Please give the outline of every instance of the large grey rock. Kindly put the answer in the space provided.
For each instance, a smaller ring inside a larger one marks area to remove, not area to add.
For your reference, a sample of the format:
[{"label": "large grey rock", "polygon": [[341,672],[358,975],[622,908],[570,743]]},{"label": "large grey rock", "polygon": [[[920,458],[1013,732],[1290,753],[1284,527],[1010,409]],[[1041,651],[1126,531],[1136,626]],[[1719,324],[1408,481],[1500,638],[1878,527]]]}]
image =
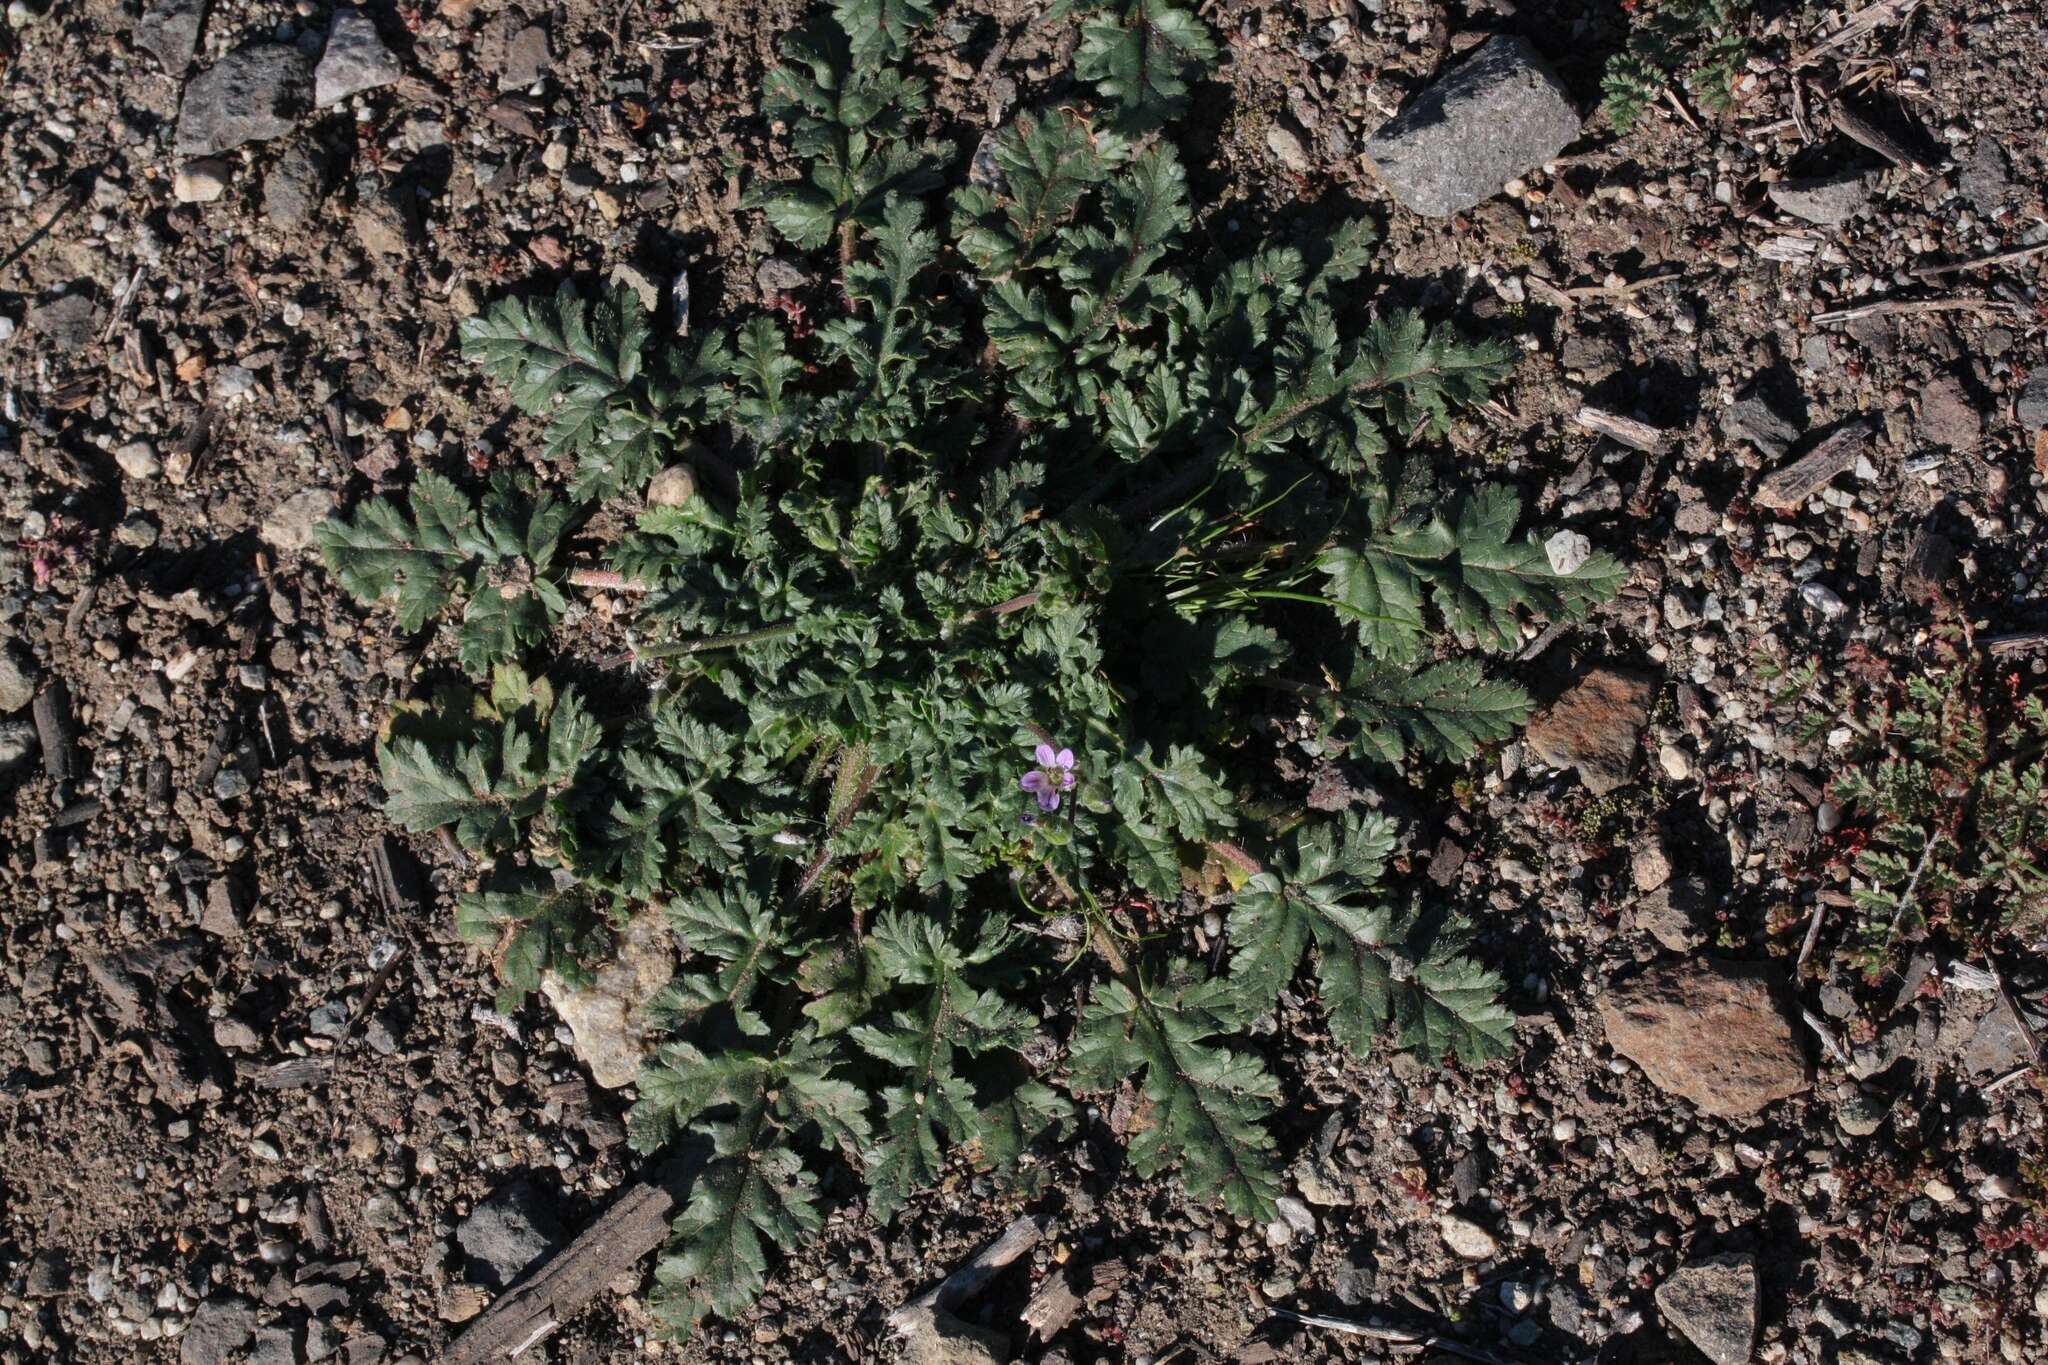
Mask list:
[{"label": "large grey rock", "polygon": [[538,83],[552,68],[552,55],[546,29],[537,24],[524,27],[512,37],[505,50],[499,78],[499,89],[504,90],[524,89]]},{"label": "large grey rock", "polygon": [[1363,153],[1402,204],[1424,216],[1446,216],[1463,211],[1499,193],[1508,180],[1552,158],[1580,135],[1581,117],[1562,82],[1523,37],[1500,34],[1486,41],[1459,67],[1427,88],[1368,142]]},{"label": "large grey rock", "polygon": [[1730,438],[1747,441],[1772,460],[1781,459],[1800,438],[1802,431],[1777,411],[1756,389],[1752,389],[1729,408],[1723,419],[1723,430]]},{"label": "large grey rock", "polygon": [[357,93],[398,82],[404,72],[398,59],[382,42],[373,23],[360,9],[346,8],[335,11],[322,58],[316,68],[314,102],[319,108],[335,104]]},{"label": "large grey rock", "polygon": [[296,48],[274,43],[248,46],[229,54],[186,84],[176,132],[176,150],[181,157],[213,156],[248,143],[279,137],[292,130],[295,116],[305,107],[309,72],[306,59]]},{"label": "large grey rock", "polygon": [[196,50],[206,10],[206,0],[158,0],[148,7],[136,23],[133,37],[136,46],[156,57],[165,72],[173,76],[183,76]]},{"label": "large grey rock", "polygon": [[519,1179],[491,1194],[457,1229],[455,1238],[469,1259],[469,1278],[494,1290],[510,1285],[562,1240],[562,1229],[552,1207],[532,1183]]},{"label": "large grey rock", "polygon": [[1655,1300],[1664,1317],[1715,1365],[1749,1365],[1759,1314],[1759,1282],[1753,1258],[1744,1254],[1718,1256],[1680,1268],[1656,1290]]},{"label": "large grey rock", "polygon": [[1864,207],[1871,198],[1876,178],[1865,172],[1849,172],[1826,177],[1785,181],[1771,185],[1768,190],[1769,197],[1779,209],[1817,225],[1834,226],[1843,223]]},{"label": "large grey rock", "polygon": [[228,1365],[253,1338],[255,1327],[254,1309],[245,1299],[229,1298],[208,1301],[200,1305],[191,1318],[180,1343],[180,1359],[183,1365]]}]

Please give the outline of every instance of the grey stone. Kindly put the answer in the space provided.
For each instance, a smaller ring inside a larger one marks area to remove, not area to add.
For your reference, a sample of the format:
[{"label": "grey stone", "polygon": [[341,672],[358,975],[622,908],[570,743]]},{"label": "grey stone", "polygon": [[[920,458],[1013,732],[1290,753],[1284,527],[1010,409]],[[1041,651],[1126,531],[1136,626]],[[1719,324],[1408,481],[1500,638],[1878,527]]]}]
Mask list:
[{"label": "grey stone", "polygon": [[348,8],[335,11],[324,51],[316,69],[314,103],[318,108],[335,104],[359,92],[395,83],[404,73],[398,58],[384,45],[372,21],[360,9]]},{"label": "grey stone", "polygon": [[538,25],[529,25],[514,35],[507,45],[498,84],[501,90],[515,90],[530,87],[542,79],[552,67],[552,55],[546,30]]},{"label": "grey stone", "polygon": [[1835,226],[1847,221],[1868,204],[1874,190],[1876,178],[1867,172],[1848,172],[1830,176],[1784,181],[1769,185],[1768,195],[1778,208],[1808,222],[1825,226]]},{"label": "grey stone", "polygon": [[92,342],[97,331],[97,310],[91,295],[81,289],[76,289],[39,305],[30,314],[31,326],[56,349],[67,352],[79,350]]},{"label": "grey stone", "polygon": [[1563,84],[1523,37],[1500,34],[1483,43],[1460,67],[1431,85],[1368,142],[1363,153],[1399,201],[1418,214],[1441,217],[1461,212],[1501,192],[1505,182],[1552,158],[1580,135],[1581,117]]},{"label": "grey stone", "polygon": [[563,1232],[552,1208],[534,1185],[522,1178],[493,1192],[457,1229],[455,1238],[469,1259],[470,1279],[489,1288],[505,1288],[560,1242]]},{"label": "grey stone", "polygon": [[1856,1137],[1869,1137],[1881,1128],[1887,1113],[1886,1105],[1870,1096],[1858,1092],[1843,1102],[1836,1111],[1836,1124],[1844,1134]]},{"label": "grey stone", "polygon": [[1724,434],[1731,439],[1745,441],[1773,460],[1782,458],[1800,438],[1800,430],[1771,406],[1760,394],[1752,390],[1728,409],[1722,423]]},{"label": "grey stone", "polygon": [[2029,381],[2018,398],[2016,406],[2016,416],[2022,430],[2029,433],[2048,427],[2048,369],[2035,374]]},{"label": "grey stone", "polygon": [[200,1305],[191,1318],[181,1339],[180,1358],[183,1365],[225,1365],[250,1342],[254,1334],[255,1323],[253,1307],[246,1301],[236,1298],[210,1300]]},{"label": "grey stone", "polygon": [[25,662],[18,649],[11,645],[0,649],[0,713],[12,713],[20,711],[32,702],[36,691],[33,667]]},{"label": "grey stone", "polygon": [[787,257],[773,256],[762,261],[755,271],[756,285],[765,293],[790,293],[802,288],[808,279],[801,265]]},{"label": "grey stone", "polygon": [[265,176],[262,189],[266,216],[274,227],[294,228],[311,218],[319,203],[319,171],[311,155],[305,149],[293,147],[283,153]]},{"label": "grey stone", "polygon": [[[1962,1060],[1965,1071],[1975,1078],[1984,1079],[2003,1075],[2021,1064],[2023,1043],[2022,1036],[2009,1010],[2001,1003],[1994,1005],[1979,1021],[1965,1049]],[[2030,1020],[2038,1031],[2047,1025],[2030,1015]]]},{"label": "grey stone", "polygon": [[1980,139],[1972,156],[1960,169],[1957,179],[1958,191],[1981,215],[1988,215],[1999,207],[2011,183],[2006,155],[1995,138],[1986,136]]},{"label": "grey stone", "polygon": [[1759,1285],[1753,1258],[1745,1254],[1719,1256],[1680,1268],[1655,1292],[1656,1305],[1670,1323],[1715,1365],[1748,1365],[1759,1317]]},{"label": "grey stone", "polygon": [[250,45],[231,53],[186,83],[174,144],[180,157],[210,156],[250,143],[282,136],[293,128],[296,115],[304,106],[309,73],[306,58],[292,47],[274,43]]},{"label": "grey stone", "polygon": [[256,1332],[248,1357],[248,1365],[296,1365],[297,1355],[290,1330],[282,1328],[264,1328]]},{"label": "grey stone", "polygon": [[181,77],[189,66],[197,46],[206,11],[206,0],[159,0],[148,7],[136,23],[133,39],[136,46],[152,54],[168,74]]}]

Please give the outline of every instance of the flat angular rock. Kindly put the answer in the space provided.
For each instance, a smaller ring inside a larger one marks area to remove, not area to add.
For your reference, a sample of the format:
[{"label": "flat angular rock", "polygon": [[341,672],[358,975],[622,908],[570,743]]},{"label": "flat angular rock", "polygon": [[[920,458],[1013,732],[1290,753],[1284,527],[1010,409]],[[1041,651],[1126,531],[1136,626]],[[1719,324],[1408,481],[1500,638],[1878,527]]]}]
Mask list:
[{"label": "flat angular rock", "polygon": [[302,148],[295,147],[286,151],[265,175],[262,188],[266,216],[274,226],[285,228],[297,226],[310,218],[318,204],[320,196],[319,170],[310,154]]},{"label": "flat angular rock", "polygon": [[1418,214],[1441,217],[1461,212],[1501,192],[1507,181],[1554,157],[1581,134],[1581,117],[1562,82],[1523,37],[1500,34],[1486,41],[1458,68],[1429,86],[1367,143],[1363,154],[1400,202]]},{"label": "flat angular rock", "polygon": [[1808,222],[1824,226],[1834,226],[1845,222],[1869,203],[1876,178],[1865,172],[1851,172],[1824,177],[1783,181],[1768,187],[1769,197],[1778,208]]},{"label": "flat angular rock", "polygon": [[149,6],[137,21],[133,35],[135,46],[154,55],[167,75],[182,76],[189,66],[196,50],[206,11],[206,0],[159,0]]},{"label": "flat angular rock", "polygon": [[1722,424],[1724,433],[1731,439],[1746,441],[1771,459],[1781,459],[1801,437],[1800,429],[1778,412],[1763,396],[1753,390],[1732,404],[1724,416]]},{"label": "flat angular rock", "polygon": [[1750,1361],[1759,1315],[1759,1284],[1753,1258],[1744,1254],[1719,1256],[1682,1267],[1656,1289],[1655,1300],[1665,1319],[1715,1365],[1746,1365]]},{"label": "flat angular rock", "polygon": [[204,1302],[194,1313],[181,1340],[179,1356],[182,1365],[227,1365],[253,1338],[255,1327],[254,1309],[245,1299],[229,1298]]},{"label": "flat angular rock", "polygon": [[539,25],[529,25],[515,34],[507,44],[498,84],[501,91],[520,90],[534,85],[544,77],[552,67],[552,55],[546,30]]},{"label": "flat angular rock", "polygon": [[2039,372],[2032,376],[2020,395],[2016,405],[2016,416],[2023,430],[2030,433],[2048,427],[2048,372]]},{"label": "flat angular rock", "polygon": [[177,126],[175,148],[181,157],[209,157],[249,143],[278,137],[290,132],[306,100],[309,71],[305,57],[294,47],[273,43],[248,46],[229,54],[186,84]]},{"label": "flat angular rock", "polygon": [[259,538],[274,549],[287,554],[297,553],[312,545],[315,527],[333,513],[338,504],[337,494],[325,488],[309,488],[284,500],[268,514],[259,528]]},{"label": "flat angular rock", "polygon": [[1611,669],[1596,669],[1583,678],[1531,723],[1525,736],[1529,748],[1543,761],[1555,768],[1576,768],[1586,787],[1597,795],[1612,791],[1630,780],[1652,694],[1651,681],[1639,675]]},{"label": "flat angular rock", "polygon": [[1782,973],[1775,965],[1692,961],[1663,964],[1610,988],[1599,1006],[1610,1047],[1637,1064],[1660,1089],[1690,1100],[1706,1114],[1727,1117],[1751,1115],[1778,1099],[1809,1089],[1807,1059],[1794,1030],[1792,1001]]},{"label": "flat angular rock", "polygon": [[314,105],[325,108],[357,93],[398,82],[404,72],[398,59],[383,43],[372,21],[358,8],[336,10],[323,54],[315,71]]}]

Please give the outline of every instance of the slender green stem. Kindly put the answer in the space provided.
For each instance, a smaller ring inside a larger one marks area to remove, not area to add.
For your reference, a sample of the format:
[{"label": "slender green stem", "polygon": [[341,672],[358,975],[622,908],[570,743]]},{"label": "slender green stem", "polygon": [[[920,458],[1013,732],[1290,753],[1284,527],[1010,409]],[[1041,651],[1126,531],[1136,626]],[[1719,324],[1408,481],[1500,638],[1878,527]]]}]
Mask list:
[{"label": "slender green stem", "polygon": [[642,661],[663,660],[766,642],[787,637],[796,633],[800,627],[799,622],[787,622],[754,630],[640,648],[635,651],[635,657]]}]

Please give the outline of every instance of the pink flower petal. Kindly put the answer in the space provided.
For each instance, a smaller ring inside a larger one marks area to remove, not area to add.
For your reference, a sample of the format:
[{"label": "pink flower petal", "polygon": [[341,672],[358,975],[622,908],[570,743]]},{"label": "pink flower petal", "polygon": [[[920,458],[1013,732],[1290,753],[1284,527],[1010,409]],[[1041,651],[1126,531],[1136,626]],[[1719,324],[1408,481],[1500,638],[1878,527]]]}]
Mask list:
[{"label": "pink flower petal", "polygon": [[1049,743],[1040,743],[1036,746],[1035,755],[1037,761],[1041,767],[1050,767],[1054,765],[1056,758],[1055,751]]},{"label": "pink flower petal", "polygon": [[1071,748],[1061,748],[1053,758],[1053,765],[1070,770],[1075,766],[1075,757]]}]

